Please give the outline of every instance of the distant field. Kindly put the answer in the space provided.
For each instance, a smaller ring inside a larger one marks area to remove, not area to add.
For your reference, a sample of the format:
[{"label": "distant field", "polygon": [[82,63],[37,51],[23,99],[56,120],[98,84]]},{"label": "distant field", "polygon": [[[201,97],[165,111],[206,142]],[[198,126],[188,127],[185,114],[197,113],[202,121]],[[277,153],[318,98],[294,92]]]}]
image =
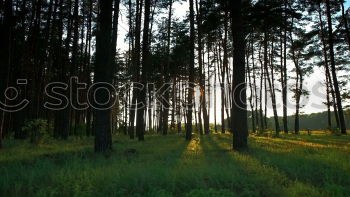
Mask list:
[{"label": "distant field", "polygon": [[231,197],[237,196],[252,197],[264,196],[269,197],[300,196],[350,196],[350,136],[330,136],[320,132],[313,132],[310,137],[304,131],[302,135],[283,135],[279,138],[274,138],[253,136],[249,138],[249,149],[240,153],[231,151],[231,135],[215,134],[201,137],[197,135],[191,142],[186,142],[182,136],[173,135],[167,136],[146,136],[146,142],[132,141],[122,136],[117,136],[114,140],[114,150],[111,154],[101,155],[93,153],[93,138],[87,139],[72,139],[66,142],[60,141],[54,141],[38,147],[27,143],[12,141],[5,141],[5,149],[0,152],[0,197],[20,196],[91,196],[95,197],[120,196],[133,196],[164,197],[173,196],[212,197],[216,196]]}]

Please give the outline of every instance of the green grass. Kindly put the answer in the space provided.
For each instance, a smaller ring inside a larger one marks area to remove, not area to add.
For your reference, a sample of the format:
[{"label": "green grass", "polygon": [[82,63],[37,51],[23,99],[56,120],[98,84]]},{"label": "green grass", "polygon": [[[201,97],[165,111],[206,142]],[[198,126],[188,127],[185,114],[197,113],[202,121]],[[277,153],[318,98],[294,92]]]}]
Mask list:
[{"label": "green grass", "polygon": [[[93,152],[93,139],[72,139],[66,142],[62,141],[55,141],[39,146],[32,145],[27,142],[10,140],[5,141],[5,149],[0,152],[0,196],[6,197],[15,196],[95,196],[134,196],[165,197],[172,196],[205,197],[224,196],[231,197],[235,196],[254,197],[264,196],[268,197],[279,196],[350,196],[350,136],[304,135],[283,135],[279,138],[274,138],[253,136],[249,138],[249,149],[239,153],[231,151],[231,135],[225,135],[213,134],[209,136],[196,137],[190,142],[186,142],[182,136],[173,135],[169,136],[146,136],[146,142],[132,141],[122,136],[117,136],[114,141],[114,151],[107,154],[97,154]],[[136,149],[136,153],[130,153],[129,149]]]}]

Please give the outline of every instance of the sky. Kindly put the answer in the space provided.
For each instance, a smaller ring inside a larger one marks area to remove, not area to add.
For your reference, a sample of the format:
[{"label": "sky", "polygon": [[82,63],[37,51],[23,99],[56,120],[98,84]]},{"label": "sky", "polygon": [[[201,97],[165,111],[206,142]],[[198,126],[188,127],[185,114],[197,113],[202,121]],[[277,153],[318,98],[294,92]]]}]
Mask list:
[{"label": "sky", "polygon": [[[325,79],[325,73],[323,69],[316,67],[313,73],[305,79],[304,84],[305,89],[311,93],[306,97],[302,97],[301,102],[302,106],[301,113],[307,114],[321,112],[327,110],[326,106],[324,103],[326,100],[326,89],[324,85]],[[121,13],[119,26],[118,47],[122,50],[128,49],[128,44],[125,40],[126,35],[128,31],[128,25],[127,20],[125,15],[127,8],[123,6],[120,8],[122,9]],[[178,2],[174,3],[173,7],[174,9],[174,17],[180,18],[184,18],[189,9],[188,2],[181,2],[183,3]],[[287,107],[288,111],[288,115],[293,115],[295,111],[295,102],[292,93],[289,93],[288,98],[288,103]],[[210,107],[211,105],[210,114],[210,122],[213,122],[214,116],[214,97],[217,95],[221,95],[219,87],[214,95],[212,86],[212,93],[210,96],[211,100]],[[282,100],[280,92],[277,92],[276,95],[278,111],[278,115],[281,116],[282,114],[282,107],[281,100]],[[221,106],[220,99],[221,98],[217,97],[217,110],[217,122],[221,122],[220,112]],[[268,97],[267,113],[268,117],[273,115],[272,107],[270,98]],[[289,61],[289,71],[288,75],[294,75],[290,70],[295,66]],[[345,4],[346,9],[350,7],[350,1],[347,1]],[[293,85],[295,81],[291,79],[289,81],[289,85]],[[277,85],[280,83],[276,81],[277,87],[275,88],[281,88]],[[248,102],[248,109],[250,109],[249,106]],[[249,89],[247,92],[249,93]],[[198,95],[195,97],[199,97]]]}]

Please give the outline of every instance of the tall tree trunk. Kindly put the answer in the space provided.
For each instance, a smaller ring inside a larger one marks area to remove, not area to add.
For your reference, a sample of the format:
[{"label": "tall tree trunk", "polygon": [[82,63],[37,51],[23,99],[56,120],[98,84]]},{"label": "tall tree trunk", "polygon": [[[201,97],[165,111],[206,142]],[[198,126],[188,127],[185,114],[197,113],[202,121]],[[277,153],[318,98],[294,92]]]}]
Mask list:
[{"label": "tall tree trunk", "polygon": [[[79,14],[79,0],[75,0],[74,2],[73,17],[73,37],[72,58],[72,64],[70,68],[70,73],[72,78],[73,77],[78,76],[78,69],[79,65],[78,56],[78,51],[79,31],[79,17],[78,12]],[[79,124],[79,117],[78,119],[79,114],[80,113],[73,108],[71,108],[71,122],[70,120],[71,126],[71,130],[72,130],[74,135],[78,134],[77,133],[77,124]],[[76,107],[76,103],[78,96],[76,91],[72,91],[71,94],[73,100],[72,101],[75,105]],[[76,83],[73,83],[73,90],[76,90]],[[72,129],[73,122],[73,116],[74,118],[74,129]]]},{"label": "tall tree trunk", "polygon": [[[257,89],[256,74],[256,70],[254,52],[254,40],[252,40],[251,47],[252,65],[252,74],[253,82],[252,82],[254,86],[252,87],[253,89],[254,100],[255,104],[255,109],[251,111],[253,112],[251,113],[255,113],[255,123],[256,127],[259,126],[260,129],[259,113],[258,112],[258,93]],[[257,128],[255,130],[255,132],[257,132]]]},{"label": "tall tree trunk", "polygon": [[[264,119],[263,112],[262,100],[263,84],[263,69],[261,69],[261,73],[262,71],[260,78],[260,87],[259,96],[260,94],[259,99],[259,113],[260,121],[259,132],[262,133],[265,131]],[[261,68],[263,68],[262,66]]]},{"label": "tall tree trunk", "polygon": [[[261,57],[261,51],[259,48],[259,58],[261,74],[260,75],[260,83],[259,100],[259,115],[260,119],[259,132],[262,134],[265,130],[267,126],[267,125],[263,124],[265,123],[264,118],[263,104],[262,106],[263,99],[262,101],[263,97],[262,91],[263,92],[264,73],[264,69]],[[261,49],[261,46],[260,47]]]},{"label": "tall tree trunk", "polygon": [[[0,88],[0,100],[2,103],[6,103],[6,99],[4,95],[5,89],[7,88],[9,77],[9,73],[11,62],[11,47],[12,35],[13,19],[13,15],[12,0],[5,0],[3,10],[4,8],[3,23],[0,24],[1,25],[0,32],[0,72],[1,77]],[[2,141],[4,128],[5,118],[5,111],[1,109],[1,115],[0,119],[1,123],[0,128],[0,150],[2,147]]]},{"label": "tall tree trunk", "polygon": [[328,32],[329,40],[328,38],[330,54],[331,69],[334,86],[336,97],[336,101],[338,109],[340,124],[341,133],[343,134],[347,134],[344,116],[340,91],[336,72],[335,58],[334,49],[333,33],[332,26],[332,21],[330,4],[329,0],[326,0],[326,8],[328,27]]},{"label": "tall tree trunk", "polygon": [[[215,133],[219,132],[218,131],[217,124],[217,96],[216,98],[217,90],[217,69],[216,69],[218,64],[219,64],[217,60],[215,64],[214,62],[214,91],[213,89],[214,93],[214,123]],[[216,60],[216,55],[214,51],[214,57]]]},{"label": "tall tree trunk", "polygon": [[[340,127],[338,111],[336,106],[335,97],[332,80],[329,69],[329,61],[327,52],[327,48],[325,38],[324,32],[325,34],[324,27],[322,16],[321,6],[322,5],[318,4],[318,11],[320,27],[320,38],[322,43],[323,49],[322,47],[325,64],[326,78],[327,98],[328,118],[328,126],[330,130],[332,126],[331,122],[331,118],[330,105],[334,105],[333,106],[334,112],[337,125],[337,129],[338,128]],[[331,103],[329,96],[330,93],[332,97],[332,104]]]},{"label": "tall tree trunk", "polygon": [[[293,48],[291,50],[292,55],[292,59],[295,66],[296,76],[295,92],[296,106],[295,118],[294,125],[294,132],[295,134],[299,134],[300,131],[299,126],[300,128],[299,121],[300,104],[300,100],[302,93],[302,87],[303,83],[302,78],[302,74],[300,69],[299,60],[299,53],[297,56],[295,49]],[[294,45],[293,34],[292,36],[292,31],[290,31],[290,38],[291,44],[292,46]],[[292,24],[293,26],[294,19],[292,19]]]},{"label": "tall tree trunk", "polygon": [[195,24],[194,17],[194,11],[193,0],[189,0],[189,5],[190,13],[189,17],[190,21],[190,63],[188,72],[189,72],[189,82],[186,111],[187,115],[186,129],[186,139],[191,141],[192,137],[192,125],[193,105],[194,84],[194,61],[195,39],[195,35],[194,22]]},{"label": "tall tree trunk", "polygon": [[[287,66],[287,28],[284,29],[283,42],[283,64],[282,68],[281,73],[283,73],[282,82],[283,80],[282,89],[282,94],[283,112],[283,119],[284,133],[286,133],[286,135],[289,131],[288,126],[287,106],[287,91],[288,85]],[[285,15],[286,19],[287,21],[287,17]],[[282,46],[281,47],[282,49]]]},{"label": "tall tree trunk", "polygon": [[[273,82],[273,74],[274,76],[273,69],[271,73],[271,79],[270,76],[268,66],[268,48],[267,50],[268,44],[268,36],[266,32],[264,34],[264,64],[266,75],[267,80],[269,84],[270,94],[272,102],[274,117],[275,128],[276,134],[278,137],[280,130],[278,118],[276,102],[275,96],[275,92]],[[273,65],[269,65],[272,67],[270,68],[273,68]],[[272,49],[271,53],[273,53],[273,49]],[[271,62],[272,64],[272,59]],[[273,47],[273,43],[272,46]]]},{"label": "tall tree trunk", "polygon": [[[65,60],[65,55],[62,48],[63,42],[64,26],[63,22],[64,18],[64,6],[63,4],[64,0],[60,0],[59,4],[60,12],[59,11],[58,29],[57,33],[58,39],[55,45],[55,54],[53,63],[53,67],[58,69],[57,79],[59,82],[66,83],[68,82],[66,75],[68,71],[68,63],[66,59]],[[60,110],[55,113],[54,128],[54,137],[56,138],[67,139],[69,134],[70,107],[66,107],[65,109]],[[65,41],[66,49],[70,41],[70,36],[67,35],[66,42]],[[67,32],[70,34],[71,30],[69,23],[67,27]],[[62,91],[61,94],[68,96],[67,91]],[[69,14],[70,12],[70,6],[69,6]],[[70,5],[70,1],[67,3]]]},{"label": "tall tree trunk", "polygon": [[203,51],[202,34],[202,4],[201,0],[196,0],[197,20],[197,24],[198,40],[197,38],[198,44],[198,58],[200,81],[200,106],[203,116],[204,126],[204,130],[205,134],[209,134],[209,120],[208,113],[206,105],[207,105],[206,100],[205,81],[205,72],[203,72],[203,60],[202,55]]},{"label": "tall tree trunk", "polygon": [[171,34],[172,14],[172,10],[173,0],[169,0],[168,22],[167,31],[167,62],[165,66],[164,73],[165,90],[166,90],[164,97],[165,100],[164,105],[163,122],[163,135],[167,135],[168,131],[168,125],[169,107],[170,107],[169,100],[169,88],[170,76],[169,72],[170,68],[170,50]]},{"label": "tall tree trunk", "polygon": [[[246,63],[248,79],[249,87],[250,91],[250,95],[249,100],[251,109],[252,123],[252,132],[255,133],[256,131],[256,125],[254,107],[253,101],[254,93],[252,82],[251,76],[251,72],[248,59],[249,57],[249,50],[246,51],[248,51],[246,57],[247,58]],[[254,62],[251,63],[254,64]],[[253,42],[252,43],[253,45]],[[253,56],[253,53],[252,54]],[[254,58],[253,59],[254,61]]]},{"label": "tall tree trunk", "polygon": [[138,100],[144,105],[139,107],[138,108],[137,112],[136,131],[139,141],[143,141],[144,139],[145,127],[145,121],[146,99],[146,91],[148,71],[150,55],[149,47],[150,49],[149,36],[150,11],[151,1],[152,0],[145,0],[145,4],[144,23],[143,35],[142,58],[142,71],[141,82],[143,85],[143,87],[138,97]]},{"label": "tall tree trunk", "polygon": [[[107,83],[112,84],[113,73],[112,72],[112,63],[113,59],[111,56],[111,50],[112,20],[112,0],[99,0],[99,8],[100,10],[98,18],[98,27],[96,39],[96,57],[94,77],[95,78],[94,83]],[[111,121],[111,109],[94,109],[94,119],[95,141],[95,152],[103,152],[108,151],[112,149]],[[108,103],[111,95],[107,91],[103,91],[95,95],[97,103]]]},{"label": "tall tree trunk", "polygon": [[246,87],[245,74],[245,40],[243,28],[242,7],[242,0],[237,0],[235,1],[230,1],[231,5],[231,17],[233,22],[232,25],[233,50],[233,60],[232,83],[232,97],[231,126],[231,130],[233,134],[233,149],[238,150],[242,148],[246,148],[248,146],[247,141],[248,134],[247,115],[246,93],[245,91]]},{"label": "tall tree trunk", "polygon": [[252,64],[253,83],[254,85],[254,93],[252,94],[255,94],[255,113],[256,125],[258,125],[260,130],[261,125],[259,119],[258,102],[258,93],[257,89],[256,74],[255,60],[254,55],[254,41],[252,40],[251,48]]},{"label": "tall tree trunk", "polygon": [[[226,86],[225,85],[225,76],[226,72],[225,71],[228,66],[228,51],[227,47],[228,35],[228,9],[227,4],[225,4],[225,8],[224,25],[224,31],[223,50],[224,54],[222,67],[221,68],[221,109],[222,127],[222,133],[225,133],[225,114],[224,116],[225,110],[225,98],[226,96],[225,91]],[[219,51],[219,54],[221,54],[221,51]],[[227,118],[229,118],[228,115]]]},{"label": "tall tree trunk", "polygon": [[[133,77],[134,82],[139,82],[140,74],[140,57],[141,41],[140,43],[141,37],[141,24],[142,12],[143,0],[137,0],[136,3],[136,21],[135,30],[133,31],[135,34],[135,47],[133,51],[132,57]],[[129,124],[128,132],[131,139],[134,139],[135,117],[136,112],[137,108],[136,104],[138,95],[138,91],[134,84],[131,105],[130,109]],[[128,4],[131,6],[131,3]],[[131,9],[131,7],[128,8]]]},{"label": "tall tree trunk", "polygon": [[218,80],[220,85],[221,99],[221,106],[220,110],[221,120],[221,133],[225,133],[226,126],[225,123],[225,80],[224,82],[225,77],[225,73],[223,70],[223,62],[221,58],[221,47],[219,44],[218,49],[218,54],[217,52],[218,60],[218,69],[220,73],[218,73]]},{"label": "tall tree trunk", "polygon": [[[88,1],[89,11],[88,17],[87,36],[87,43],[85,51],[86,55],[86,78],[88,86],[89,88],[91,85],[91,65],[90,61],[91,55],[91,49],[92,29],[92,15],[93,5],[92,0],[90,0]],[[92,115],[93,114],[92,111],[91,106],[89,106],[86,112],[86,135],[88,136],[92,135],[91,129]],[[88,95],[86,96],[90,98],[90,95]]]},{"label": "tall tree trunk", "polygon": [[303,83],[298,81],[300,80],[301,82],[300,77],[300,75],[298,71],[297,70],[296,76],[297,74],[296,85],[296,91],[295,89],[296,95],[296,105],[295,120],[294,129],[295,134],[299,134],[300,130],[299,132],[299,119],[300,103],[301,91],[303,91],[299,88],[299,84]]}]

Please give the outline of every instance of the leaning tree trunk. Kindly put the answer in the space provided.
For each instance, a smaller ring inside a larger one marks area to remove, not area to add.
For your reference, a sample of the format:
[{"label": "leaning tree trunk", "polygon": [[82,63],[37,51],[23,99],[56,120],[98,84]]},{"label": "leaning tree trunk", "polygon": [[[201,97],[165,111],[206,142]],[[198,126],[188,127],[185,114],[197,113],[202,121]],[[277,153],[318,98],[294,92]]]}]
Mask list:
[{"label": "leaning tree trunk", "polygon": [[328,34],[329,38],[328,38],[330,54],[331,69],[334,86],[336,97],[336,99],[340,123],[341,134],[347,134],[344,116],[340,91],[339,85],[337,77],[335,63],[334,44],[333,38],[332,21],[331,13],[330,2],[329,0],[326,0],[326,8],[328,27]]},{"label": "leaning tree trunk", "polygon": [[325,64],[326,78],[327,94],[327,98],[328,118],[328,127],[330,130],[332,126],[331,119],[331,115],[330,108],[331,102],[329,97],[330,93],[332,97],[332,103],[334,111],[337,127],[338,128],[340,127],[338,111],[336,106],[334,90],[332,80],[330,75],[329,66],[329,61],[327,51],[327,46],[326,46],[324,26],[322,18],[322,13],[320,3],[318,6],[318,11],[320,27],[320,38],[322,43],[323,49],[323,53]]},{"label": "leaning tree trunk", "polygon": [[242,7],[242,0],[237,0],[235,1],[230,1],[231,5],[231,17],[233,22],[232,25],[232,36],[234,49],[233,50],[233,60],[232,85],[232,93],[231,120],[231,130],[233,134],[233,149],[238,150],[242,148],[246,148],[248,146],[247,141],[248,134],[247,115],[246,93],[245,91],[246,87],[245,74],[245,41],[243,28]]}]

